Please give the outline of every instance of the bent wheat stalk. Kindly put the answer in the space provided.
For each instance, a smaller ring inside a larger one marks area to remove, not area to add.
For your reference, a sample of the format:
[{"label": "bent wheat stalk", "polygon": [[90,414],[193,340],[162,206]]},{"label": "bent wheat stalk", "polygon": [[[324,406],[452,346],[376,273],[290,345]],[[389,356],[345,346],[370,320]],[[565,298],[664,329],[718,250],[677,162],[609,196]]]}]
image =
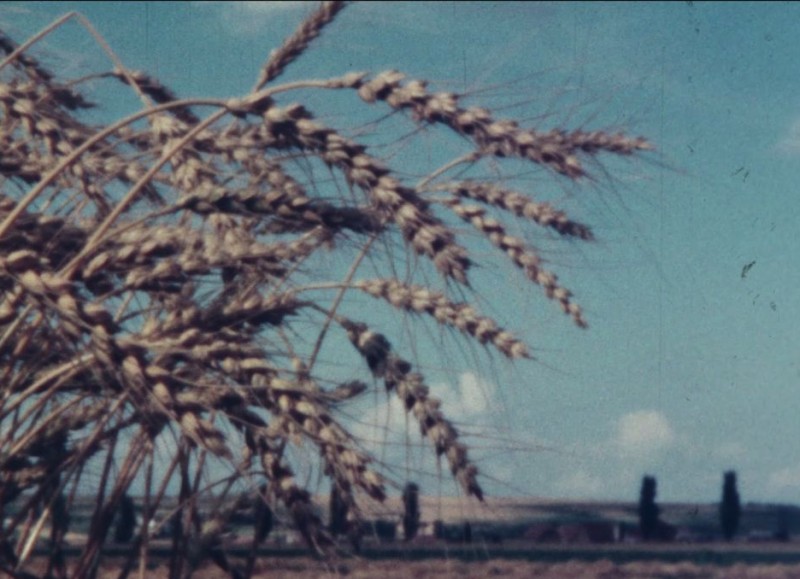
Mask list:
[{"label": "bent wheat stalk", "polygon": [[[579,180],[586,172],[581,159],[601,154],[632,155],[652,148],[646,140],[618,134],[528,128],[463,103],[460,94],[428,91],[426,84],[393,71],[275,84],[280,75],[345,7],[343,2],[325,2],[266,61],[251,92],[233,99],[183,99],[146,73],[127,70],[113,54],[114,68],[93,77],[137,93],[144,107],[106,126],[89,123],[91,102],[65,79],[58,79],[30,53],[35,42],[69,17],[20,47],[0,33],[0,49],[6,54],[0,79],[0,499],[0,521],[18,507],[0,541],[0,569],[20,573],[56,505],[88,491],[97,493],[90,538],[75,572],[94,577],[116,507],[140,478],[148,516],[158,513],[173,479],[181,488],[172,542],[180,551],[199,540],[231,576],[238,572],[219,549],[225,523],[243,503],[216,500],[205,526],[198,519],[198,504],[220,484],[224,495],[245,492],[284,511],[311,545],[324,550],[332,543],[298,473],[304,451],[355,514],[365,496],[382,501],[390,484],[398,485],[353,432],[347,404],[379,384],[395,394],[467,495],[483,499],[479,471],[458,431],[422,375],[368,319],[354,319],[345,306],[365,293],[401,313],[420,315],[511,360],[530,358],[528,345],[462,297],[472,291],[473,240],[452,224],[465,220],[583,328],[586,320],[572,295],[543,264],[537,249],[509,231],[499,215],[518,219],[522,227],[588,242],[594,238],[589,227],[527,192],[507,189],[490,180],[452,178],[455,169],[514,156],[553,174],[553,179]],[[325,126],[306,105],[284,101],[299,89],[352,91],[354,106],[384,104],[418,126],[453,131],[464,137],[465,149],[414,185],[345,127]],[[351,374],[332,380],[320,361],[326,348],[348,343],[355,349]],[[327,266],[332,250],[352,264],[346,273]],[[199,562],[197,552],[186,571],[178,552],[171,575],[187,575]],[[144,524],[134,548],[146,557],[150,530]],[[297,166],[328,168],[330,180],[323,182]],[[163,450],[173,455],[169,469],[153,467]],[[52,541],[62,541],[67,529],[60,523]],[[438,274],[442,288],[430,283]]]}]

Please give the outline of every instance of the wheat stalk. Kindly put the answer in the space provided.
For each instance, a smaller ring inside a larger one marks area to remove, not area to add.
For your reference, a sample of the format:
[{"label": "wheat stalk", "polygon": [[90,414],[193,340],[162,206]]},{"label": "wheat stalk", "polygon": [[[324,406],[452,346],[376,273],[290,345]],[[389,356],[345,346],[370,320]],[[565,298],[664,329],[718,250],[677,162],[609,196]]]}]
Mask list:
[{"label": "wheat stalk", "polygon": [[[20,534],[18,544],[0,536],[0,569],[21,573],[60,497],[88,487],[97,490],[89,542],[75,568],[82,577],[96,574],[113,513],[137,476],[144,469],[146,512],[154,514],[172,480],[179,484],[182,527],[176,527],[171,577],[192,573],[182,560],[194,539],[213,552],[232,507],[219,501],[204,528],[198,521],[198,501],[219,486],[251,489],[274,507],[280,503],[310,544],[325,550],[331,541],[298,472],[296,453],[312,448],[316,472],[329,479],[355,514],[365,498],[381,500],[395,481],[353,433],[347,403],[371,389],[369,375],[395,394],[466,494],[483,499],[478,472],[458,431],[422,375],[370,324],[343,315],[353,296],[367,294],[405,315],[420,315],[510,359],[530,358],[528,345],[462,297],[471,285],[470,268],[478,261],[464,232],[453,226],[454,216],[470,224],[581,326],[586,326],[582,311],[532,247],[489,213],[506,212],[528,227],[591,242],[592,230],[552,205],[488,180],[448,180],[453,168],[491,158],[517,157],[554,172],[554,178],[576,180],[587,174],[580,159],[601,154],[630,155],[651,149],[649,142],[616,133],[527,129],[478,107],[464,107],[458,94],[429,92],[425,83],[393,71],[275,84],[276,80],[342,10],[344,2],[324,2],[266,61],[251,92],[232,99],[182,99],[152,75],[128,70],[82,16],[70,14],[21,46],[0,33],[0,50],[8,56],[0,66],[0,409],[0,519],[12,501],[19,507],[8,530]],[[326,127],[304,104],[278,102],[299,89],[353,91],[354,99],[406,112],[414,125],[451,130],[465,137],[467,151],[425,176],[416,186],[344,127]],[[30,52],[37,41],[72,17],[84,24],[113,62],[113,69],[92,76],[139,95],[143,107],[106,126],[92,126],[80,112],[92,106],[88,96],[41,65]],[[325,344],[349,341],[366,364],[341,381],[330,380],[319,366]],[[333,251],[351,261],[343,279],[327,279],[320,269]],[[154,469],[156,447],[173,439],[178,447],[168,469]],[[296,169],[295,159],[330,170],[328,184]],[[207,484],[214,461],[228,467],[230,476]],[[147,556],[149,531],[144,527],[133,551]],[[54,520],[54,542],[63,541],[63,527]],[[229,573],[234,573],[223,553],[216,560]],[[100,463],[101,472],[87,473],[87,465]],[[378,273],[361,276],[368,262]],[[407,266],[408,276],[400,280],[398,265]],[[434,287],[432,278],[439,275],[445,289]]]}]

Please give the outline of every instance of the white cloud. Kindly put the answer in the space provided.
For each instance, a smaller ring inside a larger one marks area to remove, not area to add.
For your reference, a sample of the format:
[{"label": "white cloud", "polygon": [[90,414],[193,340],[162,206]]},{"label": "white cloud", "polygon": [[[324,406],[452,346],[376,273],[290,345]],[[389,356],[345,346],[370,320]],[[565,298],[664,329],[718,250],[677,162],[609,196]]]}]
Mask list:
[{"label": "white cloud", "polygon": [[790,490],[795,491],[800,489],[800,466],[797,466],[780,469],[771,473],[768,479],[768,486],[771,491],[778,492]]},{"label": "white cloud", "polygon": [[[390,463],[402,464],[410,443],[412,447],[423,447],[426,453],[430,450],[429,441],[421,436],[418,423],[412,414],[406,412],[404,406],[395,393],[391,393],[386,397],[370,403],[367,399],[361,400],[365,407],[357,411],[358,420],[349,425],[353,434],[366,450],[382,457]],[[458,376],[457,384],[438,383],[431,385],[430,396],[439,399],[442,404],[441,408],[446,418],[457,424],[460,430],[465,424],[469,426],[468,430],[480,431],[492,428],[488,425],[498,405],[496,397],[497,385],[472,372],[464,372]]]},{"label": "white cloud", "polygon": [[662,413],[652,410],[640,410],[623,415],[618,422],[614,441],[618,449],[624,453],[640,456],[662,451],[671,446],[675,440],[675,435],[672,428],[667,419]]},{"label": "white cloud", "polygon": [[455,420],[473,419],[491,414],[493,406],[497,405],[497,386],[493,383],[470,371],[460,374],[457,387],[445,384],[438,384],[433,387],[431,394],[442,401],[443,410],[448,418]]},{"label": "white cloud", "polygon": [[[577,441],[570,448],[564,447],[557,452],[541,458],[539,462],[546,461],[551,474],[542,478],[539,488],[544,495],[576,499],[636,500],[642,476],[647,473],[655,474],[667,493],[681,494],[674,485],[673,473],[680,473],[680,484],[687,482],[680,466],[685,457],[684,450],[691,447],[689,440],[683,436],[679,436],[664,413],[650,409],[642,409],[618,415],[610,421],[608,435],[603,436],[596,432],[585,440]],[[522,464],[521,469],[528,468]]]},{"label": "white cloud", "polygon": [[17,15],[30,15],[35,13],[26,6],[22,5],[16,5],[13,3],[5,2],[0,10],[0,17],[10,14]]},{"label": "white cloud", "polygon": [[[247,35],[260,34],[270,30],[276,30],[276,17],[283,23],[277,29],[289,33],[302,18],[305,13],[309,13],[318,6],[318,2],[286,0],[288,1],[231,1],[227,2],[215,1],[192,1],[192,6],[202,9],[217,16],[222,25],[229,33],[237,35]],[[291,21],[294,17],[297,21],[290,28],[285,28]],[[287,15],[288,20],[280,17]]]},{"label": "white cloud", "polygon": [[237,2],[246,10],[259,13],[279,11],[284,11],[307,7],[316,7],[319,3],[308,0],[279,0],[277,1],[241,1]]},{"label": "white cloud", "polygon": [[393,395],[375,405],[361,411],[358,421],[351,426],[351,432],[370,452],[379,453],[385,444],[399,444],[405,437],[405,426],[407,422],[407,416],[399,399]]},{"label": "white cloud", "polygon": [[780,152],[791,155],[796,155],[800,154],[800,118],[797,118],[791,123],[785,136],[777,142],[777,147]]},{"label": "white cloud", "polygon": [[595,475],[591,474],[584,470],[576,470],[568,474],[557,481],[556,486],[558,490],[558,496],[568,498],[591,498],[599,496],[606,490],[607,482]]},{"label": "white cloud", "polygon": [[300,8],[316,6],[318,3],[312,1],[294,0],[262,1],[225,1],[225,2],[214,0],[198,0],[191,3],[199,7],[218,7],[229,12],[232,9],[259,15],[270,14],[277,12],[283,12]]}]

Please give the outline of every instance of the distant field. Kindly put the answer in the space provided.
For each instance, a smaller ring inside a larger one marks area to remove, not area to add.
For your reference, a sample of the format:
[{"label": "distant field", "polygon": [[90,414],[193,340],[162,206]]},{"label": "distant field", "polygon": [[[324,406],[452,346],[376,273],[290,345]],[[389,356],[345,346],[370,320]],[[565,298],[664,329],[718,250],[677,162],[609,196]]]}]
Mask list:
[{"label": "distant field", "polygon": [[[397,542],[381,545],[366,542],[360,558],[344,557],[331,564],[309,557],[306,547],[270,544],[260,551],[259,573],[254,576],[298,579],[343,575],[354,578],[413,579],[471,577],[609,578],[800,578],[800,509],[794,506],[748,504],[743,508],[742,539],[730,544],[720,542],[644,544],[538,544],[520,538],[485,544],[478,539],[471,545],[443,542],[424,537],[411,544]],[[632,503],[573,502],[526,499],[492,499],[481,505],[455,499],[422,497],[422,520],[438,518],[450,524],[471,520],[478,534],[482,526],[515,527],[544,522],[609,521],[636,523],[636,505]],[[713,504],[664,504],[662,508],[663,518],[676,525],[698,529],[714,530],[717,526],[717,507]],[[75,557],[80,553],[83,540],[80,529],[87,527],[92,505],[79,503],[73,511],[73,531],[67,556]],[[170,540],[162,539],[151,542],[152,566],[146,579],[167,578],[166,560],[169,555]],[[781,513],[793,539],[788,542],[749,542],[745,540],[749,532],[775,530]],[[115,578],[129,547],[111,545],[105,551],[102,577]],[[365,513],[368,517],[384,520],[397,520],[402,508],[398,500],[390,499]],[[227,543],[226,553],[235,561],[247,553],[249,531],[242,528],[238,538]],[[195,575],[201,579],[220,578],[220,570],[205,566]],[[47,552],[44,545],[29,570],[43,566]],[[318,502],[323,513],[324,498],[319,497]]]},{"label": "distant field", "polygon": [[[457,524],[467,521],[492,525],[526,525],[546,522],[561,523],[596,521],[607,521],[638,525],[637,505],[633,502],[571,501],[550,499],[489,497],[485,503],[457,498],[422,496],[420,500],[421,520],[426,523],[438,519],[450,524]],[[767,532],[776,531],[781,520],[791,536],[800,536],[800,507],[793,505],[782,505],[748,503],[743,506],[739,535],[745,537],[752,532]],[[719,531],[718,506],[714,503],[661,503],[661,519],[676,526],[713,534]],[[365,518],[399,521],[402,514],[402,503],[398,497],[391,497],[382,503],[368,503],[361,506]],[[82,532],[88,528],[88,520],[95,505],[93,499],[78,498],[71,511],[72,517],[71,530]],[[323,518],[327,513],[327,496],[317,496],[315,501]],[[159,516],[174,508],[174,499],[166,499]]]},{"label": "distant field", "polygon": [[[405,579],[409,577],[416,579],[450,579],[461,578],[474,579],[496,577],[525,579],[532,577],[547,579],[646,579],[650,578],[711,579],[787,579],[800,577],[800,564],[746,564],[718,565],[694,563],[690,561],[670,562],[646,560],[618,564],[607,558],[595,561],[569,560],[559,562],[510,560],[501,558],[487,561],[465,561],[455,558],[442,557],[434,560],[417,561],[402,559],[383,560],[379,561],[347,559],[328,564],[306,557],[262,559],[253,577],[279,579],[307,579],[325,577],[345,576],[352,579]],[[100,579],[117,578],[120,562],[109,560],[101,568]],[[168,575],[166,565],[150,568],[146,575],[147,579],[166,579]],[[215,579],[221,576],[219,570],[212,567],[204,567],[195,574],[198,579]],[[45,562],[41,560],[34,562],[34,567],[43,570]]]}]

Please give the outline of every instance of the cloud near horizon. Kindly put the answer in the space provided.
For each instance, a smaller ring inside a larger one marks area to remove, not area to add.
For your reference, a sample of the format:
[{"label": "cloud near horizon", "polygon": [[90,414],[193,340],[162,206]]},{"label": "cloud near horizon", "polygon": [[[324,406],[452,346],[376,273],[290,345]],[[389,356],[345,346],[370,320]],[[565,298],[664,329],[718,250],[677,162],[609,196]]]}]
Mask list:
[{"label": "cloud near horizon", "polygon": [[779,493],[790,491],[797,492],[800,488],[800,465],[797,466],[784,468],[773,472],[768,476],[767,485],[771,491]]},{"label": "cloud near horizon", "polygon": [[607,438],[578,445],[572,459],[565,460],[560,466],[560,475],[554,478],[555,483],[549,495],[575,499],[619,499],[620,489],[629,489],[633,495],[643,473],[653,470],[679,442],[672,425],[664,413],[649,408],[625,413],[610,421],[611,432]]},{"label": "cloud near horizon", "polygon": [[563,497],[572,498],[592,498],[602,496],[606,485],[606,481],[600,477],[583,469],[578,469],[568,473],[559,480],[556,485]]},{"label": "cloud near horizon", "polygon": [[663,413],[652,410],[641,410],[625,414],[617,421],[615,437],[612,442],[623,455],[632,455],[641,457],[665,450],[673,445],[675,441],[675,434],[669,422]]}]

